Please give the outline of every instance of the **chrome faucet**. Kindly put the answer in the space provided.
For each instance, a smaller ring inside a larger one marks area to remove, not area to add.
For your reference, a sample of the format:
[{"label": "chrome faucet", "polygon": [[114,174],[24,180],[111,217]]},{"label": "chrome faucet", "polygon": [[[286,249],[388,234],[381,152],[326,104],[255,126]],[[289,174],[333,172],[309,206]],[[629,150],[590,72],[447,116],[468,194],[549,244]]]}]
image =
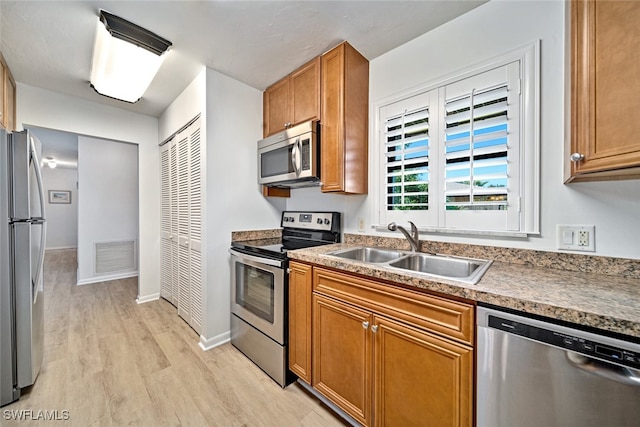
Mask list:
[{"label": "chrome faucet", "polygon": [[419,249],[419,237],[418,230],[416,226],[413,222],[409,221],[409,223],[411,226],[411,234],[403,227],[398,225],[394,222],[389,223],[387,228],[391,231],[396,231],[398,230],[402,232],[409,242],[413,252],[417,252]]}]

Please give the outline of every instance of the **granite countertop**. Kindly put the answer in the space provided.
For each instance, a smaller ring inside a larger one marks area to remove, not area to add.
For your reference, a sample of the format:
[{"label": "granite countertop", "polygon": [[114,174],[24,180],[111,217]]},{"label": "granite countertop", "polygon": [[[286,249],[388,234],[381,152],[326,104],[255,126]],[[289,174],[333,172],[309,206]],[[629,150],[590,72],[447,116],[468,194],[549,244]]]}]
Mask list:
[{"label": "granite countertop", "polygon": [[[640,339],[640,279],[636,274],[614,275],[591,271],[573,271],[550,267],[545,264],[505,262],[488,256],[476,256],[477,258],[494,259],[493,263],[478,283],[474,285],[445,279],[428,279],[418,273],[404,272],[386,267],[325,255],[329,252],[350,247],[362,246],[362,243],[352,242],[296,250],[287,252],[290,258],[401,284],[408,286],[530,313],[622,334]],[[637,265],[635,260],[627,260],[626,268]]]}]

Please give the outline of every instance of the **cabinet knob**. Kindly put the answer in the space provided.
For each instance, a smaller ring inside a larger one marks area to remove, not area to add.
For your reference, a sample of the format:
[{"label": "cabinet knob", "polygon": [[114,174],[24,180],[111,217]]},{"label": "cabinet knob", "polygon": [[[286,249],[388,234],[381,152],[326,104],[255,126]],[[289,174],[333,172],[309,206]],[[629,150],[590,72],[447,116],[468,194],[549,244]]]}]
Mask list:
[{"label": "cabinet knob", "polygon": [[370,322],[366,321],[362,323],[362,326],[364,329],[368,329],[369,325],[369,323]]},{"label": "cabinet knob", "polygon": [[582,154],[577,152],[570,154],[570,160],[573,162],[577,162],[583,160],[585,156]]},{"label": "cabinet knob", "polygon": [[373,325],[371,328],[372,332],[375,333],[376,333],[378,329],[378,325]]},{"label": "cabinet knob", "polygon": [[286,271],[287,274],[290,274],[291,273],[291,269],[289,268],[287,268]]}]

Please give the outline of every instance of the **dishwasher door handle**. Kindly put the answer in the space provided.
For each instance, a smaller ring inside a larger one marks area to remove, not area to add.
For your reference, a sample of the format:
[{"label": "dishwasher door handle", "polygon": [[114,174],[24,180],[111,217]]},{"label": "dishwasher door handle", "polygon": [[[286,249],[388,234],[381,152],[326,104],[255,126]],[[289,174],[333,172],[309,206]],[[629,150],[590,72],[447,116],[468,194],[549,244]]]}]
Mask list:
[{"label": "dishwasher door handle", "polygon": [[576,368],[597,376],[631,386],[640,387],[640,371],[633,369],[612,364],[595,359],[570,351],[566,351],[568,361]]}]

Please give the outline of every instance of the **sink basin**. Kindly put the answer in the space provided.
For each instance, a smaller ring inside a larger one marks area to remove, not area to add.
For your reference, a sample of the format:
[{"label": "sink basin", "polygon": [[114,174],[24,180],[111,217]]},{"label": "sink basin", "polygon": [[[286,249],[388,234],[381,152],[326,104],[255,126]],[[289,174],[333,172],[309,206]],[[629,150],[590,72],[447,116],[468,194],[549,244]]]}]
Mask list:
[{"label": "sink basin", "polygon": [[400,250],[369,247],[353,247],[355,248],[342,249],[327,253],[327,255],[373,264],[382,267],[387,267],[420,274],[429,277],[441,278],[458,281],[470,284],[474,284],[478,282],[489,267],[493,261],[480,259],[404,251]]},{"label": "sink basin", "polygon": [[385,263],[397,259],[406,255],[406,253],[391,249],[385,249],[366,247],[358,247],[354,248],[344,249],[328,253],[328,255],[369,263]]},{"label": "sink basin", "polygon": [[390,267],[426,274],[427,275],[453,279],[473,284],[477,283],[491,264],[491,261],[450,256],[415,253],[388,263]]}]

